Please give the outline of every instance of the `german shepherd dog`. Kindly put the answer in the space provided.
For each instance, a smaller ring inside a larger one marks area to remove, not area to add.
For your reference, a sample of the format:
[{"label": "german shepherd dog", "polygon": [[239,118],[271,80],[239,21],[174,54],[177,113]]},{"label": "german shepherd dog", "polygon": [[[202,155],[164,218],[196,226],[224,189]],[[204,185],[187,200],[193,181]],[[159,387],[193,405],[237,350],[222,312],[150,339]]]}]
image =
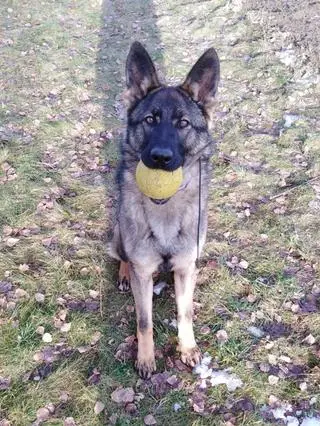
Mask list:
[{"label": "german shepherd dog", "polygon": [[[197,274],[196,261],[205,241],[207,225],[207,204],[211,165],[210,160],[213,150],[214,142],[208,131],[208,127],[212,114],[213,99],[217,89],[220,71],[219,60],[216,51],[212,48],[206,51],[192,68],[182,85],[175,87],[169,87],[160,83],[153,62],[144,47],[139,42],[134,42],[127,57],[126,68],[126,98],[128,106],[127,132],[121,146],[121,158],[117,178],[119,189],[119,202],[117,217],[109,250],[110,255],[120,261],[119,286],[121,290],[128,290],[131,285],[136,307],[138,350],[136,367],[141,377],[148,378],[156,368],[154,350],[152,315],[153,273],[159,270],[173,271],[177,307],[179,351],[183,362],[192,367],[201,360],[201,354],[195,341],[192,322],[193,312],[193,296]],[[184,178],[178,192],[169,199],[161,200],[150,199],[138,190],[135,178],[136,167],[140,159],[149,168],[173,171],[182,166]]]}]

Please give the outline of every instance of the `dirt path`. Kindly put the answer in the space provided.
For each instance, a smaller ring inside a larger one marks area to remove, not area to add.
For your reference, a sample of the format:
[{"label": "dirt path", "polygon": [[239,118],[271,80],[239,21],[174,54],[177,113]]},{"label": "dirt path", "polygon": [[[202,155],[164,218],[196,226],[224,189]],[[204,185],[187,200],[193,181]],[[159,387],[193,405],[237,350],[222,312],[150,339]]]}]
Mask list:
[{"label": "dirt path", "polygon": [[[229,1],[81,1],[5,1],[1,3],[0,160],[0,221],[2,229],[0,244],[0,425],[96,425],[101,424],[136,425],[157,423],[163,425],[224,425],[303,424],[304,418],[319,416],[320,318],[319,303],[320,176],[319,107],[317,33],[312,31],[318,11],[318,2],[302,2],[303,20],[292,2],[267,2],[264,10],[253,2]],[[199,55],[212,44],[218,51],[223,69],[213,133],[218,143],[211,194],[209,233],[196,298],[196,334],[202,350],[211,356],[210,366],[215,373],[230,367],[239,385],[234,391],[211,383],[215,374],[203,370],[206,380],[184,367],[175,352],[175,308],[171,287],[155,298],[155,330],[159,373],[149,382],[140,381],[133,370],[135,316],[132,296],[117,294],[114,285],[116,265],[105,256],[106,232],[115,201],[112,186],[118,143],[124,124],[124,111],[119,97],[124,86],[124,61],[132,40],[143,42],[171,84],[180,81]],[[125,391],[110,398],[122,385]],[[292,26],[287,23],[290,11]]]}]

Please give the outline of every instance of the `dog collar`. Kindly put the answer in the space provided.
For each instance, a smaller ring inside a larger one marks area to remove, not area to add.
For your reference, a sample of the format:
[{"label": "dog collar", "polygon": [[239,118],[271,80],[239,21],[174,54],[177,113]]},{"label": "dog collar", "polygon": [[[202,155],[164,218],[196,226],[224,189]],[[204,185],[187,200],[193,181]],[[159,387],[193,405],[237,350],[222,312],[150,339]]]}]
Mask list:
[{"label": "dog collar", "polygon": [[167,203],[171,197],[170,197],[166,199],[157,199],[149,198],[152,202],[158,205],[162,205]]}]

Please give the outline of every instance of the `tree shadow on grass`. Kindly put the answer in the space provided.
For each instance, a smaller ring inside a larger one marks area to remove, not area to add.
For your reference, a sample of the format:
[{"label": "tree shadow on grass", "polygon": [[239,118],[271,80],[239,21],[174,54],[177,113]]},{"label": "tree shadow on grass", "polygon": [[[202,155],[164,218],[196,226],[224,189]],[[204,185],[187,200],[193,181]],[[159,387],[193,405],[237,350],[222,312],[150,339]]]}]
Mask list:
[{"label": "tree shadow on grass", "polygon": [[[103,111],[105,135],[104,161],[109,171],[105,176],[106,197],[108,204],[106,221],[112,229],[111,217],[114,213],[117,195],[114,189],[114,181],[115,169],[118,159],[118,149],[125,126],[126,114],[121,101],[121,96],[125,88],[125,62],[131,43],[136,40],[141,42],[147,49],[154,60],[159,64],[162,57],[160,38],[157,28],[155,15],[152,2],[147,0],[138,1],[122,0],[112,1],[104,0],[102,5],[98,55],[96,61],[96,89]],[[135,314],[125,309],[129,305],[134,305],[131,293],[120,295],[115,285],[118,265],[106,255],[105,270],[105,285],[103,291],[103,322],[104,334],[101,345],[100,358],[100,364],[102,372],[101,387],[101,397],[106,403],[107,418],[111,415],[110,408],[110,393],[115,384],[131,385],[136,381],[137,377],[133,369],[133,364],[129,362],[123,364],[115,360],[115,353],[118,346],[126,336],[135,333]]]}]

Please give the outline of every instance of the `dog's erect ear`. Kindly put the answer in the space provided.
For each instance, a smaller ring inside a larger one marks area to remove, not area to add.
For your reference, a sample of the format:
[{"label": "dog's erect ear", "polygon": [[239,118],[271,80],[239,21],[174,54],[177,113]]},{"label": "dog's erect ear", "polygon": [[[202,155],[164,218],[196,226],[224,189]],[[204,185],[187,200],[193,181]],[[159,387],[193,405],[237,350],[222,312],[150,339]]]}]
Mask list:
[{"label": "dog's erect ear", "polygon": [[218,56],[214,48],[210,48],[202,55],[190,71],[181,87],[184,90],[191,96],[193,100],[199,103],[210,116],[209,111],[218,86],[220,75],[220,64]]},{"label": "dog's erect ear", "polygon": [[125,95],[125,100],[130,108],[134,106],[136,102],[144,97],[150,91],[160,86],[160,85],[155,68],[151,59],[145,48],[138,42],[134,42],[131,46],[126,63],[126,82],[128,90]]}]

